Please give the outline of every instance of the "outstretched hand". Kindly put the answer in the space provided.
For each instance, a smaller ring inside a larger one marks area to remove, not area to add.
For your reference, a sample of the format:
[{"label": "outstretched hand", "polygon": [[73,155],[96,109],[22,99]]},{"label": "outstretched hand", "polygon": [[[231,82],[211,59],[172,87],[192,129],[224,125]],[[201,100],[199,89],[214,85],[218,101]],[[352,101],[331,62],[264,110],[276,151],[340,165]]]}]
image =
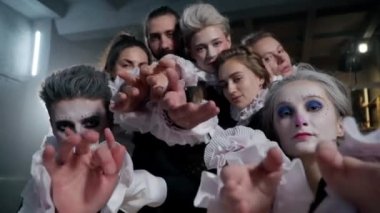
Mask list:
[{"label": "outstretched hand", "polygon": [[221,173],[221,178],[224,184],[220,194],[222,202],[227,212],[253,213],[260,212],[270,212],[274,199],[277,187],[280,181],[282,173],[281,165],[282,161],[281,151],[277,148],[273,148],[268,151],[266,158],[257,166],[237,165],[231,165],[224,167]]},{"label": "outstretched hand", "polygon": [[[145,99],[146,100],[149,96],[149,91],[150,89],[146,79],[147,77],[146,72],[141,71],[139,76],[136,76],[131,73],[125,72],[118,72],[117,75],[126,82],[121,86],[119,91],[117,95],[115,103],[111,107],[113,110],[121,112],[129,112],[141,110],[139,108]],[[143,66],[140,70],[151,69],[149,66]]]},{"label": "outstretched hand", "polygon": [[106,143],[101,144],[94,150],[90,148],[90,145],[96,143],[99,138],[99,134],[93,131],[89,131],[81,135],[76,134],[68,128],[66,131],[67,138],[61,143],[64,145],[57,150],[51,145],[47,145],[43,153],[43,163],[51,178],[51,187],[52,199],[58,212],[97,212],[104,207],[111,196],[119,178],[118,174],[122,166],[126,151],[124,147],[116,142],[111,131],[107,128],[105,131]]},{"label": "outstretched hand", "polygon": [[117,75],[125,81],[125,85],[123,85],[117,95],[116,102],[111,108],[116,111],[125,112],[140,111],[143,107],[144,100],[150,100],[159,102],[168,113],[168,115],[173,122],[178,126],[185,129],[190,129],[201,123],[206,121],[215,116],[219,113],[219,109],[212,100],[205,103],[188,103],[186,99],[185,88],[184,82],[180,79],[178,67],[174,60],[164,58],[157,63],[147,66],[142,67],[141,70],[140,75],[137,77],[130,73],[124,72],[117,73],[119,74]]},{"label": "outstretched hand", "polygon": [[187,102],[186,97],[185,91],[184,82],[179,79],[179,74],[173,69],[167,69],[166,73],[168,80],[168,88],[165,94],[162,99],[162,104],[163,108],[167,111],[170,118],[175,124],[185,129],[190,129],[196,126],[201,123],[206,121],[215,116],[219,113],[219,109],[213,101],[209,101],[205,103],[193,103]]},{"label": "outstretched hand", "polygon": [[380,208],[379,198],[380,196],[380,188],[379,184],[380,178],[380,162],[367,162],[353,157],[345,156],[341,156],[334,142],[322,142],[319,143],[316,151],[317,161],[323,177],[325,180],[328,186],[345,199],[354,205],[359,209],[359,212],[378,212]]}]

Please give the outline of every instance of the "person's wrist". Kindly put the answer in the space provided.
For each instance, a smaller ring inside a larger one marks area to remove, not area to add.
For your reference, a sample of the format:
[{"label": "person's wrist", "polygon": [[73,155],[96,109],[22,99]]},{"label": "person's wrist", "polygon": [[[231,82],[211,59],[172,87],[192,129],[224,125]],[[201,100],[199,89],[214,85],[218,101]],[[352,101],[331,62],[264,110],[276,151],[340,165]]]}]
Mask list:
[{"label": "person's wrist", "polygon": [[164,119],[167,125],[172,128],[180,130],[184,130],[187,129],[179,125],[172,119],[171,118],[168,111],[167,110],[163,110]]}]

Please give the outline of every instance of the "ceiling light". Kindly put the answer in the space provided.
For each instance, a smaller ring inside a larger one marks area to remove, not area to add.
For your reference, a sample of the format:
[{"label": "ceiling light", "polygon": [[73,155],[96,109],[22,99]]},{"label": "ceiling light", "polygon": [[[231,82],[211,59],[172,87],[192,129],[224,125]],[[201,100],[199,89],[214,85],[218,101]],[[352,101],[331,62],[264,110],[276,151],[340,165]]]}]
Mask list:
[{"label": "ceiling light", "polygon": [[363,43],[359,43],[358,47],[358,51],[361,53],[366,53],[368,50],[368,44],[365,42],[361,42]]},{"label": "ceiling light", "polygon": [[32,68],[31,72],[32,76],[36,76],[37,75],[38,67],[39,60],[40,48],[41,32],[40,31],[36,31],[35,34],[34,47],[32,63]]}]

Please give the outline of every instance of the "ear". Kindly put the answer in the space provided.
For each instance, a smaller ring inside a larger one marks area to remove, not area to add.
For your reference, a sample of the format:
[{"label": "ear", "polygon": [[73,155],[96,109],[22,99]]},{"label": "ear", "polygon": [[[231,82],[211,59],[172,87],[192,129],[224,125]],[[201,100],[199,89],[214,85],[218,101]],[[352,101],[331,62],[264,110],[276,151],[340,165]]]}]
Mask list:
[{"label": "ear", "polygon": [[339,137],[343,137],[344,135],[343,122],[343,118],[341,117],[339,117],[337,123],[337,136]]},{"label": "ear", "polygon": [[263,88],[264,82],[265,82],[264,78],[260,78],[260,80],[259,80],[261,88]]}]

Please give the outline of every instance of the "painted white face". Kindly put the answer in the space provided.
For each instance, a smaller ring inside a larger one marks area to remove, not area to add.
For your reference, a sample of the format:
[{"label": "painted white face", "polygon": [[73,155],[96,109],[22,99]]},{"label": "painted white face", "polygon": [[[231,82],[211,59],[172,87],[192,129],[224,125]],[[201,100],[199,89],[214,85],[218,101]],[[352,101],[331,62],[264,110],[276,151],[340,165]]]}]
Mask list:
[{"label": "painted white face", "polygon": [[68,128],[79,134],[83,133],[87,130],[94,130],[101,134],[103,133],[103,129],[107,126],[107,120],[106,111],[102,100],[92,100],[81,98],[69,100],[63,100],[53,104],[50,117],[50,120],[54,135],[56,136],[58,143],[66,138],[65,129]]},{"label": "painted white face", "polygon": [[265,37],[256,42],[253,46],[253,51],[259,55],[262,59],[266,69],[272,75],[281,75],[285,77],[293,74],[294,72],[289,55],[288,54],[280,43],[275,39],[271,37]]},{"label": "painted white face", "polygon": [[231,43],[230,36],[224,33],[220,26],[214,25],[216,26],[209,26],[199,31],[192,36],[191,41],[190,47],[191,57],[195,60],[198,67],[204,71],[209,72],[214,72],[213,64],[216,60],[217,56],[224,50],[231,48]]},{"label": "painted white face", "polygon": [[315,152],[317,144],[322,141],[327,141],[336,140],[338,136],[343,136],[343,131],[341,125],[341,120],[338,116],[335,108],[325,91],[318,83],[305,80],[300,80],[289,83],[282,88],[275,103],[274,120],[274,127],[282,147],[287,155],[294,157],[298,157],[312,154]]},{"label": "painted white face", "polygon": [[243,109],[249,105],[257,97],[261,90],[264,80],[255,75],[250,69],[243,64],[238,61],[234,59],[228,60],[220,66],[218,73],[219,75],[219,82],[223,89],[223,92],[228,101],[233,105],[239,109]]}]

